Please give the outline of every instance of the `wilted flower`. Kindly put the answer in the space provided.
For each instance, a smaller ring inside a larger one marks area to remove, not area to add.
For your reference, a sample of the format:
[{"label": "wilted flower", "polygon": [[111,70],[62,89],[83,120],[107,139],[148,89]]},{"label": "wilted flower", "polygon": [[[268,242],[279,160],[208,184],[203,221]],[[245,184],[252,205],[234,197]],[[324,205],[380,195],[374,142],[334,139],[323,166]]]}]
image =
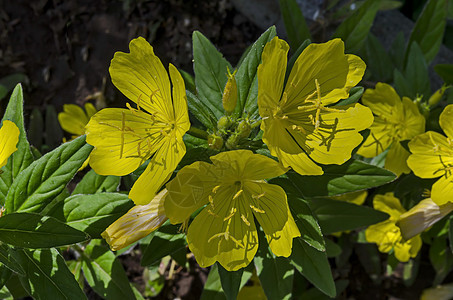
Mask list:
[{"label": "wilted flower", "polygon": [[170,63],[169,71],[173,86],[172,90],[167,72],[158,57],[154,54],[152,46],[141,37],[130,41],[130,53],[116,52],[109,70],[114,84],[121,92],[137,105],[136,109],[127,104],[128,109],[112,108],[103,109],[94,115],[86,127],[87,142],[95,147],[91,155],[90,164],[97,174],[124,176],[134,171],[149,158],[151,159],[147,167],[131,189],[129,196],[136,204],[144,205],[151,201],[159,189],[168,179],[184,155],[186,150],[182,137],[190,126],[184,82],[178,70]]},{"label": "wilted flower", "polygon": [[431,131],[421,134],[417,136],[409,142],[409,148],[412,154],[408,157],[407,163],[411,170],[414,171],[415,175],[422,178],[433,178],[440,177],[438,181],[433,184],[431,192],[431,198],[436,204],[440,206],[449,202],[453,202],[453,183],[452,179],[453,163],[453,105],[448,105],[441,114],[439,120],[440,125],[447,137],[439,133]]},{"label": "wilted flower", "polygon": [[267,144],[272,155],[277,156],[285,167],[290,166],[297,172],[304,175],[319,175],[323,173],[322,168],[316,164],[342,164],[350,158],[352,150],[363,140],[359,132],[369,127],[373,121],[373,116],[369,109],[359,104],[343,106],[330,106],[349,95],[349,90],[361,80],[365,69],[365,63],[357,56],[349,54],[345,55],[343,42],[338,38],[322,44],[311,44],[304,50],[295,62],[285,86],[284,86],[287,63],[288,43],[276,37],[265,46],[262,55],[262,63],[258,69],[258,100],[259,112],[262,118],[261,128],[264,132],[263,141]]},{"label": "wilted flower", "polygon": [[373,124],[370,129],[370,134],[358,151],[359,154],[365,157],[374,157],[389,148],[385,163],[385,168],[393,172],[398,176],[402,174],[411,172],[407,165],[406,161],[410,153],[400,144],[401,141],[408,140],[423,132],[425,128],[425,119],[420,113],[416,104],[406,97],[400,98],[394,89],[390,85],[383,83],[377,83],[375,89],[367,89],[362,98],[362,103],[368,106],[372,111],[375,116]]},{"label": "wilted flower", "polygon": [[394,197],[393,193],[387,193],[384,195],[376,195],[373,200],[373,205],[374,209],[385,212],[391,216],[385,221],[369,226],[365,232],[366,241],[377,244],[380,252],[387,253],[393,249],[396,258],[402,262],[406,262],[411,258],[415,258],[420,249],[422,244],[421,236],[416,236],[408,240],[403,239],[400,229],[396,224],[402,214],[407,211],[402,207],[398,198]]}]

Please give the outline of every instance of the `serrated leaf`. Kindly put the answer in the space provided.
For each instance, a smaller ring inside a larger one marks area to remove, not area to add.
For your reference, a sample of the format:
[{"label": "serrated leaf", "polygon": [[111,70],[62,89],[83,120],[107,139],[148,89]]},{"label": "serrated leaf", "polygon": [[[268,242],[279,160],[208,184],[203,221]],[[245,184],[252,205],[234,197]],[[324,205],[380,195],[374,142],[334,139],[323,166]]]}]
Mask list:
[{"label": "serrated leaf", "polygon": [[193,55],[195,79],[195,83],[198,93],[199,99],[203,101],[213,112],[217,120],[224,114],[222,103],[222,99],[223,91],[227,81],[227,68],[232,69],[231,65],[207,38],[198,31],[193,31]]},{"label": "serrated leaf", "polygon": [[14,122],[19,129],[20,134],[17,146],[18,150],[11,155],[6,166],[1,169],[2,173],[0,175],[0,205],[4,205],[7,194],[11,186],[19,173],[31,164],[33,160],[33,156],[26,135],[24,127],[23,106],[23,93],[21,85],[19,83],[14,89],[2,120],[9,120]]},{"label": "serrated leaf", "polygon": [[380,7],[380,0],[368,0],[359,7],[359,8],[344,21],[340,25],[337,29],[333,36],[333,37],[337,37],[342,38],[345,43],[346,52],[350,52],[357,53],[362,47],[364,43],[375,18],[376,14]]},{"label": "serrated leaf", "polygon": [[238,294],[244,269],[243,268],[239,270],[235,271],[228,271],[225,269],[219,264],[218,265],[218,270],[222,288],[224,291],[227,299],[232,299],[232,300],[236,299]]},{"label": "serrated leaf", "polygon": [[93,194],[105,192],[114,192],[118,191],[118,189],[120,182],[120,177],[116,176],[106,176],[98,175],[94,170],[90,170],[82,179],[77,185],[71,195],[82,194]]},{"label": "serrated leaf", "polygon": [[268,299],[273,300],[277,300],[290,299],[293,283],[294,269],[287,258],[280,257],[276,257],[269,251],[268,244],[263,234],[259,231],[259,247],[256,255],[254,259],[254,264],[262,287]]},{"label": "serrated leaf", "polygon": [[406,51],[406,65],[409,66],[410,62],[407,60],[413,43],[415,42],[419,45],[424,57],[428,64],[432,61],[439,51],[442,41],[445,29],[447,13],[447,0],[429,0],[426,4],[422,12],[419,16],[411,33]]},{"label": "serrated leaf", "polygon": [[188,105],[190,113],[208,129],[215,130],[217,126],[217,123],[214,117],[213,118],[214,114],[209,107],[202,102],[198,97],[190,92],[191,91],[186,91]]},{"label": "serrated leaf", "polygon": [[7,195],[5,205],[7,214],[18,211],[25,212],[38,212],[63,191],[66,185],[72,178],[88,157],[93,147],[85,143],[85,136],[82,136],[72,141],[64,144],[35,161],[22,172],[16,179],[12,185]]},{"label": "serrated leaf", "polygon": [[290,46],[292,49],[296,49],[307,39],[311,39],[311,36],[309,30],[302,12],[296,0],[279,0],[281,13],[285,26]]},{"label": "serrated leaf", "polygon": [[434,67],[435,72],[439,75],[446,84],[453,85],[453,64],[439,64],[435,66]]},{"label": "serrated leaf", "polygon": [[320,176],[303,176],[293,172],[287,173],[289,179],[298,189],[301,193],[302,198],[306,199],[315,197],[332,196],[379,186],[390,182],[396,179],[396,175],[389,171],[354,159],[352,159],[342,165],[331,165],[323,167],[324,174]]},{"label": "serrated leaf", "polygon": [[24,276],[25,272],[23,268],[18,261],[17,255],[14,249],[4,244],[0,244],[0,263],[1,263],[9,269],[14,272],[20,275]]},{"label": "serrated leaf", "polygon": [[307,244],[300,238],[296,238],[293,243],[292,253],[290,257],[291,262],[302,275],[315,286],[324,293],[330,297],[335,297],[336,293],[336,287],[332,275],[330,265],[327,259],[326,252],[322,252],[315,249]]},{"label": "serrated leaf", "polygon": [[261,35],[251,47],[247,55],[242,62],[237,72],[236,76],[238,92],[238,100],[236,112],[241,116],[245,111],[251,116],[257,116],[258,112],[257,99],[258,88],[257,71],[258,66],[261,62],[261,56],[264,46],[274,38],[276,34],[275,26],[272,26]]},{"label": "serrated leaf", "polygon": [[23,266],[27,276],[20,278],[21,283],[30,294],[36,299],[48,300],[49,299],[75,299],[73,300],[87,299],[74,277],[67,267],[63,258],[56,249],[45,249],[32,251],[26,250],[18,250],[21,265]]},{"label": "serrated leaf", "polygon": [[63,222],[72,227],[87,233],[93,238],[100,238],[100,234],[112,223],[127,212],[133,206],[133,202],[125,194],[113,193],[97,193],[99,194],[87,195],[81,194],[70,196],[53,207],[47,214]]},{"label": "serrated leaf", "polygon": [[374,35],[370,33],[367,38],[366,48],[367,58],[367,70],[370,70],[372,74],[372,78],[376,80],[376,81],[387,82],[392,79],[394,66],[392,61],[386,50],[379,41]]},{"label": "serrated leaf", "polygon": [[110,250],[103,246],[99,245],[99,241],[92,241],[85,249],[82,256],[82,269],[86,280],[96,293],[106,299],[117,300],[136,299],[126,274],[121,264]]},{"label": "serrated leaf", "polygon": [[153,264],[159,261],[164,257],[172,254],[186,246],[185,233],[179,233],[177,227],[173,225],[163,225],[159,230],[155,232],[150,242],[144,252],[142,258],[141,265],[145,266]]},{"label": "serrated leaf", "polygon": [[58,247],[78,243],[89,239],[88,235],[63,223],[56,219],[51,217],[32,213],[25,213],[11,213],[0,218],[0,241],[17,247],[28,248],[43,248]]},{"label": "serrated leaf", "polygon": [[351,230],[381,222],[388,218],[387,214],[373,209],[367,206],[362,206],[351,203],[336,200],[326,199],[314,199],[309,201],[309,204],[313,212],[316,216],[319,224],[324,234],[329,234],[340,231]]}]

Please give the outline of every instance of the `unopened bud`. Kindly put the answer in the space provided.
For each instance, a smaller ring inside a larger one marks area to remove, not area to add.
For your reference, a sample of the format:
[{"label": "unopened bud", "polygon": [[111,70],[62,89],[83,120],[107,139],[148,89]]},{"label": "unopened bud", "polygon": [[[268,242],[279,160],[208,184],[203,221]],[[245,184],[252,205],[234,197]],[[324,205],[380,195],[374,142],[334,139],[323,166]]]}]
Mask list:
[{"label": "unopened bud", "polygon": [[226,130],[231,126],[232,122],[230,118],[226,116],[223,116],[218,120],[217,125],[217,129],[221,131],[225,131]]},{"label": "unopened bud", "polygon": [[436,106],[440,101],[445,92],[450,86],[448,86],[444,84],[442,87],[432,94],[433,95],[429,98],[428,103],[429,106],[432,107]]},{"label": "unopened bud", "polygon": [[231,74],[229,68],[227,68],[228,74],[227,73],[228,80],[225,86],[223,93],[222,101],[223,107],[225,111],[227,114],[231,114],[234,110],[236,106],[237,102],[238,93],[237,90],[237,85],[235,77],[237,70],[236,70]]},{"label": "unopened bud", "polygon": [[221,149],[223,146],[223,138],[220,136],[214,134],[210,134],[208,138],[208,144],[211,149],[217,150],[221,150]]},{"label": "unopened bud", "polygon": [[244,120],[242,120],[239,124],[237,128],[237,131],[239,138],[246,138],[250,135],[251,131],[251,126],[248,121]]}]

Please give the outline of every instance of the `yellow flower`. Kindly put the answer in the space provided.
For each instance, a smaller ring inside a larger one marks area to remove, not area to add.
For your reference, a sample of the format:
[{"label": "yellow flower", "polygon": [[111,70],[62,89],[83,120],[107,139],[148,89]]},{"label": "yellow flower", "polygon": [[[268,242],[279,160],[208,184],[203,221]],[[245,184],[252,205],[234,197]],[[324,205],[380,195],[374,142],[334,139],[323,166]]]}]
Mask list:
[{"label": "yellow flower", "polygon": [[151,202],[145,205],[137,205],[133,207],[125,214],[113,223],[102,233],[102,237],[106,240],[112,250],[116,251],[126,247],[151,233],[163,224],[168,219],[165,215],[163,206],[165,197],[168,190],[164,189],[157,194]]},{"label": "yellow flower", "polygon": [[351,151],[362,141],[362,137],[358,132],[371,126],[373,119],[371,111],[367,108],[359,104],[331,107],[330,105],[348,97],[350,89],[356,85],[362,78],[365,68],[365,63],[357,56],[344,53],[344,44],[339,38],[322,44],[311,44],[303,51],[294,64],[285,87],[284,85],[287,63],[288,43],[276,37],[265,46],[262,55],[262,63],[258,68],[258,100],[259,112],[262,118],[261,128],[264,132],[263,141],[267,144],[272,155],[277,156],[282,164],[286,167],[290,166],[297,172],[304,175],[319,175],[323,173],[322,169],[315,162],[322,164],[342,164],[351,157]]},{"label": "yellow flower", "polygon": [[61,126],[64,130],[72,134],[73,134],[72,139],[85,134],[85,127],[88,123],[90,119],[97,111],[93,104],[89,103],[85,103],[85,112],[80,106],[73,104],[67,104],[63,105],[63,112],[58,114],[58,119]]},{"label": "yellow flower", "polygon": [[264,179],[278,176],[284,174],[287,170],[271,159],[247,150],[238,150],[221,153],[211,157],[212,164],[204,162],[197,162],[185,167],[178,172],[176,177],[166,185],[168,193],[164,203],[165,213],[172,224],[183,223],[196,211],[206,205],[188,227],[187,238],[188,244],[200,266],[205,267],[212,265],[217,261],[227,270],[232,271],[245,267],[251,262],[258,248],[258,236],[255,219],[260,223],[272,251],[275,255],[287,257],[291,254],[293,238],[301,235],[289,210],[286,194],[280,186],[269,184]]},{"label": "yellow flower", "polygon": [[423,178],[432,178],[441,177],[433,184],[431,192],[431,198],[436,204],[440,206],[449,202],[453,202],[453,184],[452,180],[453,160],[453,105],[448,105],[441,114],[439,120],[440,125],[447,137],[439,133],[431,131],[421,134],[417,136],[408,143],[409,147],[412,154],[408,157],[407,164],[416,176]]},{"label": "yellow flower", "polygon": [[0,168],[6,165],[9,157],[17,150],[16,146],[18,142],[20,132],[18,128],[14,122],[8,120],[4,120],[1,128],[0,129],[0,143],[1,147],[0,154]]},{"label": "yellow flower", "polygon": [[97,174],[122,176],[131,173],[147,160],[151,159],[146,169],[135,183],[130,192],[129,197],[138,205],[143,205],[149,203],[163,184],[167,181],[183,156],[186,150],[182,137],[190,126],[184,82],[176,67],[169,65],[169,72],[173,86],[172,90],[167,72],[158,57],[154,54],[152,46],[141,37],[130,41],[130,53],[116,52],[109,70],[114,84],[121,92],[138,105],[136,110],[127,103],[128,109],[112,108],[103,109],[94,115],[86,127],[87,142],[95,147],[91,155],[90,164]]},{"label": "yellow flower", "polygon": [[395,224],[402,214],[407,211],[402,207],[398,198],[394,197],[393,193],[387,193],[384,195],[376,195],[373,200],[374,209],[384,212],[390,215],[389,219],[380,223],[369,226],[366,230],[365,235],[367,241],[373,243],[377,244],[380,252],[387,253],[393,249],[396,258],[402,262],[406,262],[411,258],[415,258],[420,249],[422,244],[421,236],[416,236],[408,240],[404,240],[401,234],[400,228]]},{"label": "yellow flower", "polygon": [[371,131],[369,136],[358,151],[359,154],[365,157],[374,157],[389,148],[385,163],[385,168],[393,172],[398,176],[402,173],[410,173],[406,161],[410,153],[401,146],[400,141],[408,140],[423,132],[425,128],[425,119],[420,113],[416,104],[406,97],[400,98],[396,92],[390,85],[378,82],[375,89],[367,89],[362,98],[362,102],[370,108],[375,116],[374,121],[370,129]]},{"label": "yellow flower", "polygon": [[401,233],[404,239],[409,239],[419,234],[439,221],[453,210],[453,203],[449,202],[441,206],[439,206],[435,203],[429,198],[422,200],[408,211],[400,216],[399,220],[395,224],[400,227]]}]

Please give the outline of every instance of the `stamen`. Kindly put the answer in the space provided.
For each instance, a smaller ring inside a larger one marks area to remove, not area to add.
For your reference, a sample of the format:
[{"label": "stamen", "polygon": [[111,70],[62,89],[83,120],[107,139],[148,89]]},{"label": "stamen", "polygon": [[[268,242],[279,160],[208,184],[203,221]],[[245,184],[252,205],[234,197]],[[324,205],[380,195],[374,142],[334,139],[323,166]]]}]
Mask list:
[{"label": "stamen", "polygon": [[229,215],[223,219],[224,222],[231,219],[235,214],[237,210],[235,209],[237,208],[232,208]]},{"label": "stamen", "polygon": [[247,219],[243,214],[241,214],[241,218],[244,223],[248,226],[250,226],[250,223]]},{"label": "stamen", "polygon": [[264,214],[265,212],[265,211],[256,207],[251,204],[249,205],[251,209],[258,213],[260,213]]},{"label": "stamen", "polygon": [[261,193],[263,194],[253,195],[252,196],[253,199],[257,199],[257,200],[262,197],[265,196],[265,192]]},{"label": "stamen", "polygon": [[434,138],[433,140],[432,134],[433,133],[429,132],[429,136],[432,143],[434,145],[433,150],[435,152],[439,151],[440,149],[439,145],[435,143]]},{"label": "stamen", "polygon": [[218,186],[215,186],[212,190],[213,193],[215,194],[220,187],[220,185],[216,185]]},{"label": "stamen", "polygon": [[233,196],[233,200],[234,200],[240,196],[243,192],[242,188],[241,190],[240,190]]}]

